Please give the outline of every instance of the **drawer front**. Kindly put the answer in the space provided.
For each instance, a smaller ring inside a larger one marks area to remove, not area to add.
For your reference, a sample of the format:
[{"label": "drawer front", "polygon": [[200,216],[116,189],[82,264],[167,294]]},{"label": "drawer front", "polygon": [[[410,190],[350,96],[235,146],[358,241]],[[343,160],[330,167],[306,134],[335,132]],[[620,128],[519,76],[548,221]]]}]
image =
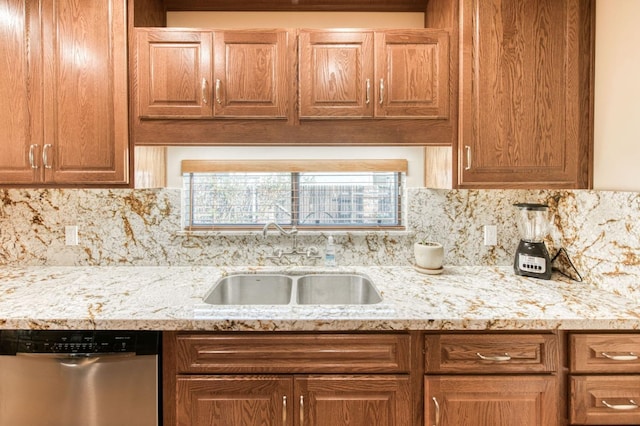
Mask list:
[{"label": "drawer front", "polygon": [[570,371],[576,373],[640,373],[640,334],[625,333],[627,334],[571,334],[570,339]]},{"label": "drawer front", "polygon": [[444,334],[442,335],[426,335],[425,340],[425,369],[427,373],[533,373],[556,372],[558,363],[558,341],[556,335],[549,334]]},{"label": "drawer front", "polygon": [[640,379],[640,375],[617,376],[613,375],[605,376],[571,376],[570,419],[572,424],[589,425],[640,425]]},{"label": "drawer front", "polygon": [[362,335],[352,334],[337,334],[237,335],[223,334],[217,335],[179,334],[176,341],[177,349],[176,365],[178,373],[349,373],[407,373],[410,368],[410,336],[403,334]]}]

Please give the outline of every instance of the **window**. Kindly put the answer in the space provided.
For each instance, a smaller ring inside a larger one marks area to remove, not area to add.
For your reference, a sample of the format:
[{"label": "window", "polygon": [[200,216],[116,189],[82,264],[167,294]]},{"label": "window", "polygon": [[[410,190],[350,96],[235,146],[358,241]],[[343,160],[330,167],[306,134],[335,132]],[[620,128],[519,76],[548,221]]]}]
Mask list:
[{"label": "window", "polygon": [[279,224],[312,229],[342,229],[399,228],[403,226],[402,217],[403,182],[406,172],[406,160],[328,161],[216,161],[184,160],[182,164],[184,191],[184,227],[189,229],[252,228],[261,227],[268,222],[273,221]]}]

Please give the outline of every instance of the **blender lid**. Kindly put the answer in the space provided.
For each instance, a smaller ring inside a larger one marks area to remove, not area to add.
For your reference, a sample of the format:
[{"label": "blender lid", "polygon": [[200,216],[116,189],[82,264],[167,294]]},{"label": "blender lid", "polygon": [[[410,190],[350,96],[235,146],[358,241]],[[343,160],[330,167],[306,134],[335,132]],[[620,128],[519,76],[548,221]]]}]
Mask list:
[{"label": "blender lid", "polygon": [[531,203],[517,203],[513,206],[526,210],[539,211],[543,211],[549,208],[548,204]]}]

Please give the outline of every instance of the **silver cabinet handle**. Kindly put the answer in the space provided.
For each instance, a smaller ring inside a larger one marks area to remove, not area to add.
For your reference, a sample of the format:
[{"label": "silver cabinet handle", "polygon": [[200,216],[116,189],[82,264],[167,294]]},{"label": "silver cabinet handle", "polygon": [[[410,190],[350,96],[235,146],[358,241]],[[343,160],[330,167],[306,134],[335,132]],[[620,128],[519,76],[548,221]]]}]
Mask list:
[{"label": "silver cabinet handle", "polygon": [[466,156],[467,164],[465,168],[465,170],[469,170],[471,169],[472,161],[472,156],[471,147],[467,145],[466,147],[465,145]]},{"label": "silver cabinet handle", "polygon": [[433,403],[434,401],[435,411],[435,422],[434,426],[439,426],[440,422],[440,405],[436,397],[432,397]]},{"label": "silver cabinet handle", "polygon": [[384,79],[380,79],[379,87],[380,95],[379,104],[382,105],[383,105],[384,99],[384,92],[385,88],[384,83]]},{"label": "silver cabinet handle", "polygon": [[300,425],[298,426],[304,426],[304,396],[300,394],[299,403],[300,417],[299,415]]},{"label": "silver cabinet handle", "polygon": [[628,353],[628,355],[611,355],[605,352],[602,352],[601,355],[611,360],[618,361],[632,361],[637,360],[640,358],[634,353]]},{"label": "silver cabinet handle", "polygon": [[206,78],[202,78],[202,88],[201,86],[202,92],[202,101],[204,104],[208,104],[207,85],[208,83]]},{"label": "silver cabinet handle", "polygon": [[287,399],[286,395],[282,397],[283,405],[282,416],[282,420],[283,426],[286,425],[287,415]]},{"label": "silver cabinet handle", "polygon": [[479,353],[476,353],[477,357],[481,359],[482,360],[491,361],[502,362],[509,361],[512,359],[510,355],[508,353],[504,353],[504,355],[492,356],[485,356]]},{"label": "silver cabinet handle", "polygon": [[215,90],[216,102],[219,104],[221,104],[220,92],[221,88],[221,81],[220,79],[216,79],[215,86]]},{"label": "silver cabinet handle", "polygon": [[43,164],[46,169],[50,169],[52,168],[51,164],[49,164],[48,154],[49,150],[52,146],[51,144],[45,144],[43,148],[42,158],[43,160]]},{"label": "silver cabinet handle", "polygon": [[38,169],[38,166],[35,162],[34,158],[35,150],[38,146],[38,144],[31,144],[29,150],[29,163],[31,168],[34,169]]},{"label": "silver cabinet handle", "polygon": [[365,102],[367,105],[370,104],[370,79],[366,79],[366,98]]},{"label": "silver cabinet handle", "polygon": [[630,410],[634,410],[640,408],[637,403],[633,400],[629,399],[629,404],[610,404],[606,401],[602,399],[602,404],[608,408],[615,410],[619,410],[623,411]]}]

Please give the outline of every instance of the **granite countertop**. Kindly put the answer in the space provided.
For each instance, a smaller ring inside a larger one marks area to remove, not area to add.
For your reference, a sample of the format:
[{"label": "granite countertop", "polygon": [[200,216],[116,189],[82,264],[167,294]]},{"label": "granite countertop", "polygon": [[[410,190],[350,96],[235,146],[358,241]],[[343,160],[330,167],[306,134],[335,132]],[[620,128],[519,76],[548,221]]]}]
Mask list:
[{"label": "granite countertop", "polygon": [[511,267],[446,267],[443,275],[423,275],[408,267],[339,267],[331,272],[356,272],[368,275],[383,295],[383,301],[375,306],[283,305],[234,307],[205,305],[202,298],[219,277],[232,273],[249,271],[306,273],[323,272],[326,268],[297,267],[287,268],[249,267],[155,266],[59,267],[0,267],[0,329],[133,329],[238,331],[383,330],[549,330],[556,329],[579,330],[640,330],[640,307],[638,302],[585,284],[556,277],[548,281],[515,276]]}]

